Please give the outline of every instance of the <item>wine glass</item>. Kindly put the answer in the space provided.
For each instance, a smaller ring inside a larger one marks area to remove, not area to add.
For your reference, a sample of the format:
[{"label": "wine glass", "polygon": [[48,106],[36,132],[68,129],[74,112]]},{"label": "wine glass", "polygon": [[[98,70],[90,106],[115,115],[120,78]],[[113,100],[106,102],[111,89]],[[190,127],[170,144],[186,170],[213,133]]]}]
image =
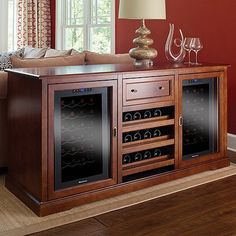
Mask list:
[{"label": "wine glass", "polygon": [[184,41],[183,45],[184,49],[188,52],[188,60],[187,64],[191,64],[190,57],[190,55],[192,48],[191,46],[193,38],[187,37],[184,39]]},{"label": "wine glass", "polygon": [[191,48],[195,53],[196,55],[196,59],[194,64],[198,65],[201,63],[198,63],[198,53],[203,47],[203,45],[200,39],[201,38],[193,38],[191,44]]}]

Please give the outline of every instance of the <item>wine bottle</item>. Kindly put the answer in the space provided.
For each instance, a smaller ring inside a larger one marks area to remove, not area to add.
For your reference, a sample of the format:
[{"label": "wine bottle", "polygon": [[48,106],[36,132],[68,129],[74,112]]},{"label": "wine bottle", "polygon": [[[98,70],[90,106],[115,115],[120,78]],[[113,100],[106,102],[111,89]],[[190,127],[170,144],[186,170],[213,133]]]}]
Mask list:
[{"label": "wine bottle", "polygon": [[162,116],[162,111],[159,109],[155,109],[153,113],[153,117],[157,117]]},{"label": "wine bottle", "polygon": [[139,120],[142,119],[141,113],[139,112],[135,112],[133,116],[134,121],[135,120]]},{"label": "wine bottle", "polygon": [[156,157],[161,156],[161,150],[159,149],[155,149],[153,152],[153,157]]},{"label": "wine bottle", "polygon": [[124,143],[131,142],[132,142],[132,135],[130,134],[125,134],[124,139]]},{"label": "wine bottle", "polygon": [[146,130],[143,135],[143,139],[150,139],[152,136],[151,132],[148,130]]},{"label": "wine bottle", "polygon": [[142,160],[142,154],[140,153],[136,153],[134,157],[134,161],[136,161],[134,162]]},{"label": "wine bottle", "polygon": [[150,110],[146,110],[144,113],[144,119],[149,118],[151,118],[152,115]]},{"label": "wine bottle", "polygon": [[145,151],[143,155],[143,159],[148,159],[152,157],[152,155],[150,151]]},{"label": "wine bottle", "polygon": [[153,132],[153,137],[157,137],[161,136],[161,131],[159,129],[155,129]]},{"label": "wine bottle", "polygon": [[130,154],[127,154],[124,156],[123,157],[122,163],[124,164],[131,163],[131,158]]},{"label": "wine bottle", "polygon": [[142,138],[142,137],[139,131],[137,131],[133,136],[133,141],[141,140]]},{"label": "wine bottle", "polygon": [[132,121],[132,117],[131,113],[126,113],[124,117],[124,122],[131,121]]}]

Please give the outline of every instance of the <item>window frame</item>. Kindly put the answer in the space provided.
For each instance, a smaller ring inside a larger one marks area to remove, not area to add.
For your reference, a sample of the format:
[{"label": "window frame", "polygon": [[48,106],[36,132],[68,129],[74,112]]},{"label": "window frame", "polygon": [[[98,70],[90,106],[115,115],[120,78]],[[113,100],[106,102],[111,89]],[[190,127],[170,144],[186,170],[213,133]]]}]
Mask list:
[{"label": "window frame", "polygon": [[[64,33],[66,28],[84,28],[85,32],[84,37],[84,50],[91,50],[90,47],[90,36],[89,29],[92,25],[92,27],[100,26],[98,27],[107,26],[107,24],[92,24],[91,20],[90,15],[85,12],[85,24],[81,25],[65,26],[66,12],[66,8],[64,5],[65,0],[56,0],[56,30],[55,34],[56,38],[55,39],[55,45],[57,49],[65,49],[65,33]],[[111,24],[110,22],[111,28],[111,53],[115,53],[115,0],[111,0]],[[91,12],[91,1],[85,0],[83,0],[85,4],[84,8],[85,8],[89,11],[87,12]]]}]

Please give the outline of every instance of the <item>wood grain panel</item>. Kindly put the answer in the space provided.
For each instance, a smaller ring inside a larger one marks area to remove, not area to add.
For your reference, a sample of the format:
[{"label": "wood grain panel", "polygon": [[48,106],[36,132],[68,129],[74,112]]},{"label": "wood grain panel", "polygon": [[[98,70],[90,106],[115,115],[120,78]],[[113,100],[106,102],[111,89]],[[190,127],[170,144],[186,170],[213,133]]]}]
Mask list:
[{"label": "wood grain panel", "polygon": [[123,82],[123,104],[124,106],[147,103],[161,101],[165,101],[172,100],[174,95],[173,84],[173,76],[162,76],[158,77],[145,77],[137,79],[124,79]]},{"label": "wood grain panel", "polygon": [[6,167],[7,165],[7,128],[7,100],[5,99],[0,99],[0,167]]},{"label": "wood grain panel", "polygon": [[25,78],[22,81],[22,75],[15,76],[10,73],[8,80],[9,91],[8,96],[8,117],[9,121],[8,132],[8,141],[9,145],[8,154],[9,176],[17,181],[20,185],[37,199],[42,200],[42,185],[41,181],[42,171],[42,155],[41,148],[42,150],[41,135],[42,123],[41,119],[42,109],[41,95],[42,91],[41,80],[33,80],[29,78]]},{"label": "wood grain panel", "polygon": [[0,71],[0,99],[6,99],[7,97],[7,82],[8,74],[6,72]]}]

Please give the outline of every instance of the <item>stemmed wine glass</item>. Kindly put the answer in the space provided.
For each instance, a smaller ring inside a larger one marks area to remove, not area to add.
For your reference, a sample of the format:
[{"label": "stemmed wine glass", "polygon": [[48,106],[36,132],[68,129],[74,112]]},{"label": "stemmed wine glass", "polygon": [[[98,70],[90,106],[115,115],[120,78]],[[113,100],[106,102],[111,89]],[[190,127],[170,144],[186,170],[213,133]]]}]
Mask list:
[{"label": "stemmed wine glass", "polygon": [[201,38],[192,38],[191,47],[191,49],[195,52],[196,56],[196,59],[194,64],[198,65],[201,63],[198,63],[198,59],[197,55],[198,57],[198,53],[203,47],[203,45],[200,39]]},{"label": "stemmed wine glass", "polygon": [[184,40],[183,46],[184,48],[188,53],[188,62],[185,64],[191,64],[190,58],[190,54],[192,49],[192,46],[191,48],[193,38],[188,37],[187,36]]}]

